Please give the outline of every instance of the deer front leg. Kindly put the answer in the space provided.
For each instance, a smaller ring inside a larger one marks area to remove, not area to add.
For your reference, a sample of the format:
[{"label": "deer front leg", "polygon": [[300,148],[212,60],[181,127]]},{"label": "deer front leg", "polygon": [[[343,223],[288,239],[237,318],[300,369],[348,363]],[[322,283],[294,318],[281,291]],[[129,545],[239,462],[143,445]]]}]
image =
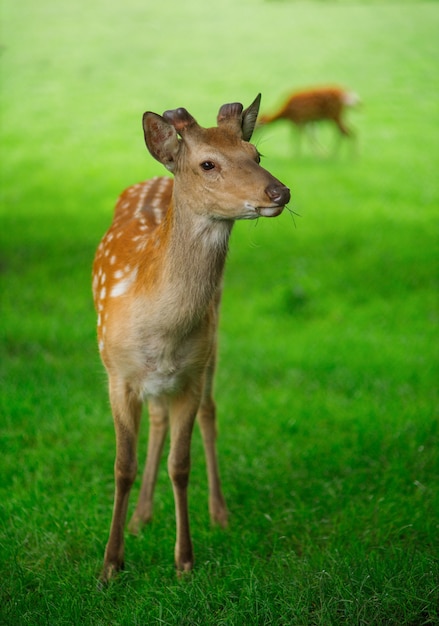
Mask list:
[{"label": "deer front leg", "polygon": [[205,452],[209,491],[209,511],[212,523],[216,523],[225,528],[228,523],[228,514],[226,505],[221,486],[216,448],[216,410],[214,402],[210,399],[203,402],[198,413],[198,420],[202,435]]},{"label": "deer front leg", "polygon": [[171,404],[170,417],[171,441],[168,463],[168,470],[173,488],[175,505],[176,519],[175,563],[177,570],[183,572],[192,570],[194,560],[189,520],[187,492],[190,468],[190,450],[193,427],[199,403],[199,394],[196,398],[193,389],[174,399]]},{"label": "deer front leg", "polygon": [[197,417],[200,426],[205,452],[209,492],[209,511],[212,522],[218,524],[224,528],[228,523],[228,513],[221,487],[216,447],[216,440],[217,436],[216,425],[216,407],[212,395],[212,390],[215,362],[215,355],[212,355],[210,363],[206,371],[206,378],[201,402]]},{"label": "deer front leg", "polygon": [[151,520],[153,507],[153,498],[160,460],[163,449],[165,439],[168,429],[168,403],[163,399],[151,399],[149,402],[149,434],[147,455],[138,502],[135,510],[129,524],[129,531],[134,534],[137,534],[145,524]]},{"label": "deer front leg", "polygon": [[113,413],[116,438],[115,489],[113,513],[109,537],[105,552],[103,569],[101,575],[101,582],[106,583],[118,571],[124,567],[124,529],[130,492],[137,470],[136,447],[142,404],[127,385],[112,384],[110,380],[110,397]]}]

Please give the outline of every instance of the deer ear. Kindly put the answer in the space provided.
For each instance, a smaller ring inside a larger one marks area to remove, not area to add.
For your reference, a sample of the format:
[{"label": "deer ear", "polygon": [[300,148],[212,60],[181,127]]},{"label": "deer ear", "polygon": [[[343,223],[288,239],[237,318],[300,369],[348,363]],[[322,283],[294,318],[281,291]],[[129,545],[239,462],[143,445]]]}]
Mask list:
[{"label": "deer ear", "polygon": [[143,126],[145,141],[146,145],[152,156],[160,162],[169,170],[173,172],[175,168],[175,160],[180,150],[180,141],[178,138],[176,129],[163,118],[155,113],[149,112],[145,112],[143,116]]},{"label": "deer ear", "polygon": [[243,111],[242,116],[242,133],[244,141],[249,141],[253,133],[255,127],[260,105],[261,99],[261,94],[259,93],[253,102],[248,108]]}]

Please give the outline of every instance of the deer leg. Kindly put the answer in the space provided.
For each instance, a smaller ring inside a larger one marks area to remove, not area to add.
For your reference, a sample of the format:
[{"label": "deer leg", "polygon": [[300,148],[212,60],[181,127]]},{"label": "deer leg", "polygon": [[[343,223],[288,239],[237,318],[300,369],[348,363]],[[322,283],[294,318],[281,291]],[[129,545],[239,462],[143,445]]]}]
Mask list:
[{"label": "deer leg", "polygon": [[109,537],[105,552],[101,581],[105,583],[112,577],[114,573],[123,568],[124,564],[124,530],[130,491],[137,472],[136,445],[141,414],[142,405],[139,399],[127,385],[113,384],[110,380],[110,397],[113,413],[116,437],[115,486],[113,513]]},{"label": "deer leg", "polygon": [[357,152],[357,148],[356,133],[351,127],[350,129],[341,119],[336,122],[341,134],[340,137],[340,142],[343,136],[351,139],[351,155],[355,156]]},{"label": "deer leg", "polygon": [[340,117],[338,118],[334,118],[334,122],[339,132],[336,138],[335,149],[335,153],[339,150],[343,137],[351,138],[354,139],[354,135],[352,131],[346,126]]},{"label": "deer leg", "polygon": [[149,402],[149,434],[147,455],[138,502],[135,510],[128,526],[131,533],[137,534],[145,524],[151,520],[153,507],[153,498],[160,460],[162,454],[164,443],[168,429],[168,406],[166,400],[151,399]]},{"label": "deer leg", "polygon": [[303,127],[301,124],[297,124],[297,125],[293,123],[292,126],[292,131],[294,135],[293,142],[294,140],[295,146],[295,156],[298,157],[301,155],[302,151],[302,143]]},{"label": "deer leg", "polygon": [[209,490],[209,510],[211,519],[213,523],[217,523],[223,527],[226,527],[228,522],[228,514],[226,505],[221,486],[216,448],[216,439],[217,435],[216,426],[216,408],[212,393],[212,388],[215,363],[215,359],[213,356],[206,372],[206,378],[201,402],[197,417],[200,426],[205,452],[207,471]]},{"label": "deer leg", "polygon": [[168,471],[173,487],[176,516],[176,530],[175,561],[176,569],[182,572],[192,570],[193,562],[193,551],[190,530],[187,494],[190,468],[190,449],[193,427],[200,400],[199,394],[195,394],[191,388],[186,393],[175,398],[171,401],[170,418],[170,427],[171,441],[168,462]]},{"label": "deer leg", "polygon": [[351,130],[346,126],[341,119],[342,118],[337,118],[334,120],[341,134],[347,137],[351,136],[352,134]]},{"label": "deer leg", "polygon": [[310,143],[314,148],[316,152],[321,153],[319,154],[324,155],[326,151],[322,144],[320,142],[317,135],[317,122],[311,121],[304,126],[307,132]]}]

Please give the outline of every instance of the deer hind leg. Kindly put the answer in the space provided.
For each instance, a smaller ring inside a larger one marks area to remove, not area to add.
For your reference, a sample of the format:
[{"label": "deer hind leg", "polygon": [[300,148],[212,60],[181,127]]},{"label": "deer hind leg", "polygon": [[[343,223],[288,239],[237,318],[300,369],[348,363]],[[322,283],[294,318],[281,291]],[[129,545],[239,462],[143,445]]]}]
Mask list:
[{"label": "deer hind leg", "polygon": [[216,408],[212,393],[213,380],[215,365],[215,358],[213,355],[206,371],[206,377],[200,407],[197,416],[202,436],[205,452],[209,491],[209,511],[212,522],[218,524],[223,527],[226,527],[228,522],[228,514],[226,505],[221,486],[216,448],[216,439],[217,435],[216,424]]},{"label": "deer hind leg", "polygon": [[114,573],[123,568],[124,564],[124,530],[131,487],[135,479],[137,470],[136,447],[142,407],[142,403],[127,384],[110,380],[110,398],[113,414],[116,438],[116,457],[114,469],[115,475],[115,489],[113,513],[109,537],[105,552],[101,581],[105,583],[112,577]]},{"label": "deer hind leg", "polygon": [[142,527],[152,519],[153,503],[153,498],[157,477],[159,465],[168,428],[169,417],[168,402],[164,399],[150,399],[149,404],[149,430],[148,447],[146,460],[138,502],[128,527],[130,532],[134,534],[138,534]]}]

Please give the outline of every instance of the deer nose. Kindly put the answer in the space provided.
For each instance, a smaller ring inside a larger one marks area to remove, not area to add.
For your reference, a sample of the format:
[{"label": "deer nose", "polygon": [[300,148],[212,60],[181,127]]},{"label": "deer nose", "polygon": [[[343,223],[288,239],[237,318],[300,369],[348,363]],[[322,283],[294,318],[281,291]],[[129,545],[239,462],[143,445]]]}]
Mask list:
[{"label": "deer nose", "polygon": [[265,192],[271,201],[280,206],[286,205],[290,200],[290,189],[284,185],[280,183],[272,183],[266,187]]}]

